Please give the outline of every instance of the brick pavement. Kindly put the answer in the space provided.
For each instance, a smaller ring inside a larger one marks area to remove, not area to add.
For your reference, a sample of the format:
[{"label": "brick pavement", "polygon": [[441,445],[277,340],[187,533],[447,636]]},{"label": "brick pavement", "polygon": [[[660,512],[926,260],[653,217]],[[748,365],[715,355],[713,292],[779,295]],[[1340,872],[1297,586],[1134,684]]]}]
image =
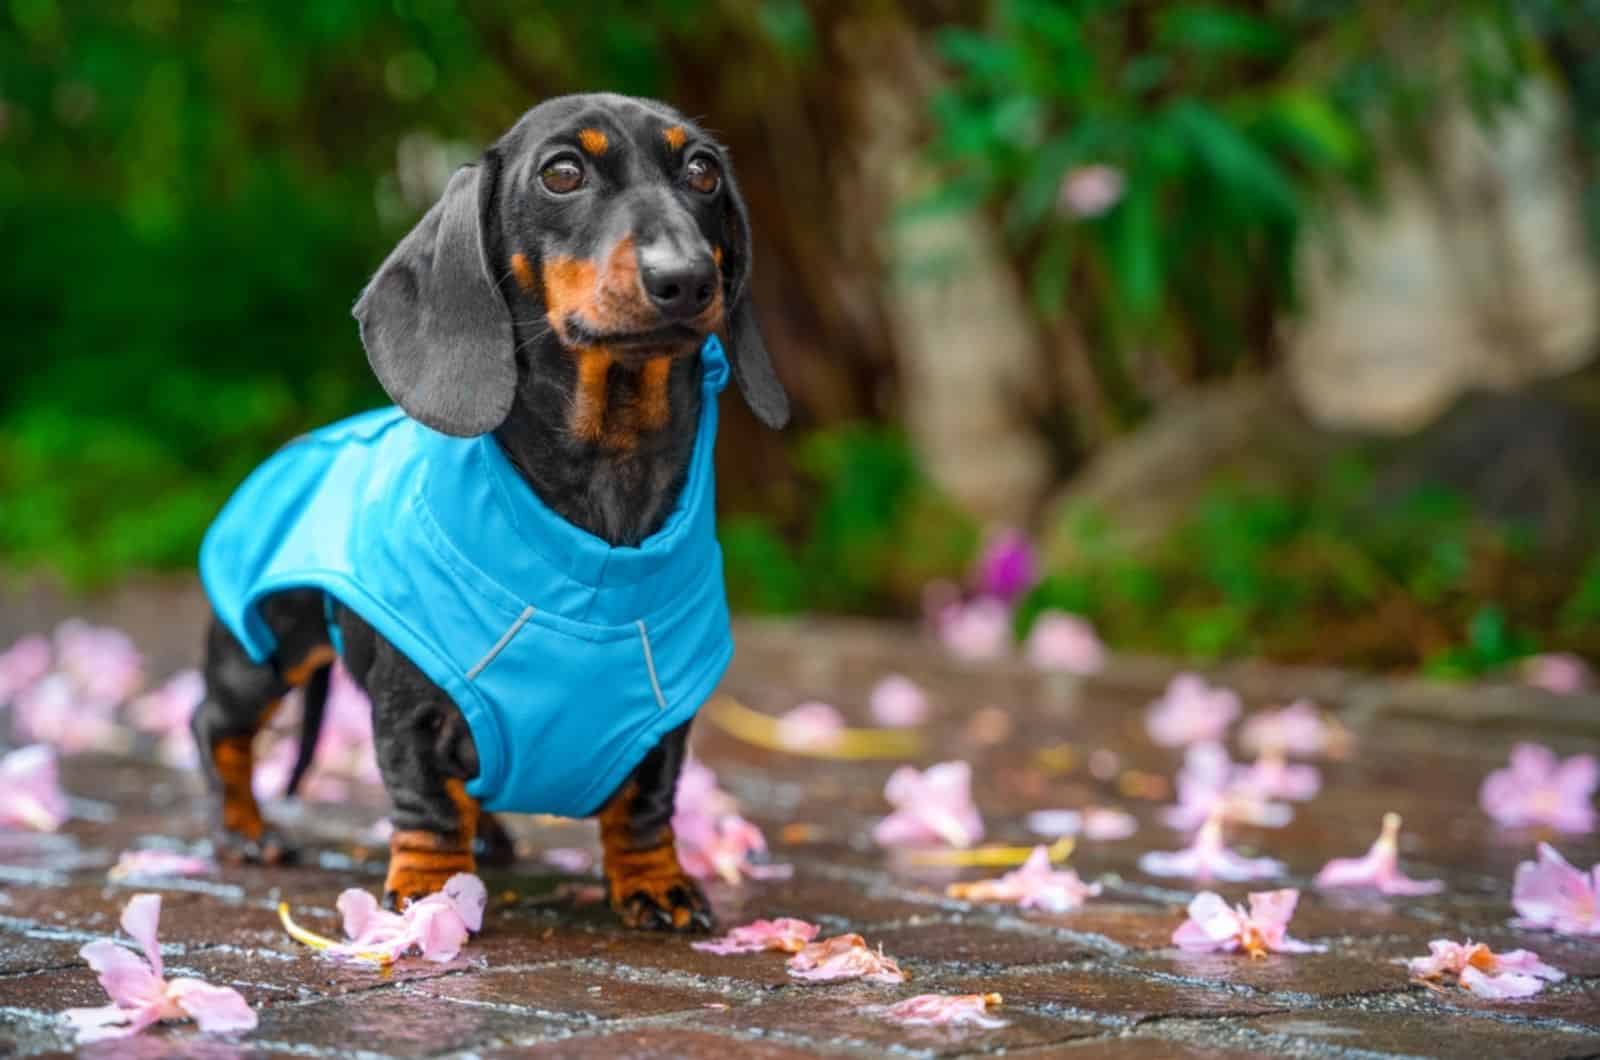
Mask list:
[{"label": "brick pavement", "polygon": [[[623,932],[603,907],[551,896],[567,878],[537,861],[541,848],[595,844],[591,825],[517,822],[524,858],[515,871],[485,874],[492,895],[484,933],[449,965],[406,962],[387,974],[318,959],[283,935],[272,910],[286,898],[307,927],[336,934],[333,898],[347,885],[380,886],[383,871],[363,833],[383,809],[379,792],[347,805],[272,807],[292,835],[310,841],[313,863],[300,868],[236,870],[164,887],[163,939],[168,970],[235,986],[261,1011],[259,1030],[240,1040],[202,1038],[181,1025],[86,1051],[107,1057],[414,1056],[685,1057],[950,1056],[1179,1057],[1600,1056],[1600,946],[1508,927],[1509,879],[1536,837],[1500,832],[1475,808],[1476,785],[1521,736],[1556,743],[1565,753],[1600,748],[1600,707],[1594,699],[1558,701],[1535,692],[1450,690],[1343,675],[1242,667],[1228,676],[1256,707],[1309,691],[1352,723],[1360,740],[1352,758],[1324,765],[1325,791],[1281,831],[1237,830],[1233,843],[1287,860],[1298,887],[1329,857],[1365,851],[1385,809],[1406,815],[1406,869],[1449,881],[1446,896],[1418,899],[1305,896],[1292,933],[1330,946],[1326,955],[1251,959],[1180,954],[1167,941],[1192,890],[1138,872],[1138,853],[1183,845],[1181,837],[1155,821],[1156,802],[1124,798],[1081,765],[1089,750],[1114,748],[1125,768],[1170,776],[1179,758],[1144,741],[1138,710],[1167,675],[1159,662],[1121,659],[1092,683],[1037,675],[1018,665],[953,666],[915,638],[875,625],[745,626],[727,689],[747,704],[774,713],[813,695],[831,700],[861,725],[866,688],[891,669],[922,680],[936,705],[924,760],[969,759],[993,840],[1026,842],[1020,815],[1032,808],[1115,801],[1133,810],[1142,827],[1130,840],[1081,844],[1072,864],[1106,891],[1074,914],[1038,915],[944,899],[944,883],[983,872],[919,869],[876,849],[868,838],[891,762],[821,762],[757,749],[702,725],[696,748],[795,870],[793,879],[710,888],[723,925],[788,914],[879,941],[914,977],[904,987],[794,984],[777,955],[710,957],[680,939]],[[67,760],[64,779],[79,815],[57,836],[0,838],[0,1055],[43,1055],[72,1049],[53,1013],[105,1001],[76,949],[111,933],[131,889],[106,882],[105,869],[121,848],[156,837],[197,840],[205,830],[192,779],[131,758],[84,756]],[[1396,959],[1425,953],[1428,938],[1469,935],[1500,947],[1525,946],[1572,974],[1530,1001],[1492,1003],[1411,985]],[[1007,1026],[999,1030],[911,1031],[876,1020],[870,1007],[924,990],[1002,993]],[[991,704],[1011,713],[1010,733],[972,731],[971,714]],[[1559,845],[1580,866],[1600,860],[1600,844],[1592,837]],[[804,843],[784,842],[783,825],[809,824]],[[1074,752],[1040,759],[1039,749],[1065,744]]]}]

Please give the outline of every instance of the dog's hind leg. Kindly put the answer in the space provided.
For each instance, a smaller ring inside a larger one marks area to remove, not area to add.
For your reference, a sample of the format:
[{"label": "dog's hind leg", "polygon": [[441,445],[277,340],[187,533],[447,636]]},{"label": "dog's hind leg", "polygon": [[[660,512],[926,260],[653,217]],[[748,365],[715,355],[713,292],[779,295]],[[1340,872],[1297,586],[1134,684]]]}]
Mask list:
[{"label": "dog's hind leg", "polygon": [[320,594],[297,592],[270,598],[263,606],[263,613],[279,638],[280,649],[276,660],[256,663],[227,628],[214,619],[208,631],[204,672],[207,693],[190,721],[207,783],[218,802],[216,837],[218,857],[225,861],[275,864],[293,859],[292,847],[264,821],[252,787],[255,737],[280,705],[283,696],[333,660],[324,631],[307,617],[320,615]]}]

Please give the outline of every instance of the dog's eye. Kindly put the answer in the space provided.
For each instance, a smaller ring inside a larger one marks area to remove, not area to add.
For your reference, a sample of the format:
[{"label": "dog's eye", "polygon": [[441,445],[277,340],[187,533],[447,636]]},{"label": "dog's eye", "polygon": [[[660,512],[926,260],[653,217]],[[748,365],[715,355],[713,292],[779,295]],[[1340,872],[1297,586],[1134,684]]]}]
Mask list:
[{"label": "dog's eye", "polygon": [[562,158],[548,163],[540,172],[541,183],[549,191],[555,194],[568,194],[580,188],[584,182],[584,171],[578,163],[572,159]]},{"label": "dog's eye", "polygon": [[700,194],[709,195],[717,191],[721,184],[722,174],[719,165],[707,155],[700,155],[689,160],[684,169],[684,181],[690,188]]}]

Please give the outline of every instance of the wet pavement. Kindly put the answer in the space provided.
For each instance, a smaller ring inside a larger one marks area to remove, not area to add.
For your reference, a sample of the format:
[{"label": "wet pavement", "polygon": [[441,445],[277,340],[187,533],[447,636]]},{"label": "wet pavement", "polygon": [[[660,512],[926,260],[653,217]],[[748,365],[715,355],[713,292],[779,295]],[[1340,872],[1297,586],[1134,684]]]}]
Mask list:
[{"label": "wet pavement", "polygon": [[[1357,740],[1345,760],[1322,763],[1325,790],[1283,829],[1232,829],[1232,845],[1288,862],[1289,884],[1305,891],[1290,933],[1329,948],[1322,955],[1249,957],[1183,954],[1168,941],[1194,888],[1141,873],[1138,854],[1184,846],[1184,837],[1159,823],[1160,788],[1181,757],[1147,742],[1141,711],[1171,671],[1158,661],[1118,659],[1094,681],[1039,674],[1018,663],[956,665],[917,637],[881,625],[746,625],[725,692],[772,715],[814,696],[836,704],[855,725],[867,725],[866,691],[889,671],[922,682],[935,707],[919,763],[964,758],[974,766],[976,798],[994,842],[1030,843],[1022,818],[1031,809],[1113,804],[1133,811],[1141,827],[1127,840],[1080,843],[1070,864],[1105,890],[1075,913],[1043,914],[945,899],[944,884],[995,872],[922,868],[871,843],[892,761],[827,761],[757,749],[702,721],[694,747],[767,834],[774,860],[794,865],[793,878],[708,889],[724,928],[759,917],[796,916],[821,924],[825,935],[855,930],[899,960],[913,978],[903,986],[800,984],[787,977],[781,954],[712,957],[679,938],[631,933],[567,885],[577,880],[540,862],[542,849],[597,846],[593,824],[512,818],[523,857],[515,870],[484,872],[491,899],[484,932],[449,964],[406,961],[387,973],[320,959],[286,936],[273,911],[285,899],[306,927],[336,935],[335,897],[347,886],[381,887],[384,853],[368,831],[385,810],[380,791],[338,805],[275,803],[267,812],[312,852],[305,867],[225,870],[215,878],[165,882],[162,933],[167,972],[234,986],[260,1011],[260,1027],[242,1039],[208,1038],[180,1025],[85,1050],[103,1056],[346,1056],[753,1057],[1007,1055],[1140,1058],[1472,1056],[1565,1057],[1600,1055],[1600,938],[1583,941],[1508,926],[1511,875],[1542,835],[1499,829],[1476,807],[1477,786],[1517,739],[1536,738],[1567,754],[1600,749],[1600,701],[1517,689],[1465,689],[1251,665],[1224,675],[1253,709],[1309,694],[1348,723]],[[115,935],[119,909],[142,886],[108,883],[105,871],[123,848],[202,840],[206,826],[196,778],[131,757],[83,754],[63,764],[75,818],[56,836],[0,836],[0,1055],[44,1055],[73,1048],[55,1013],[106,999],[76,951],[85,941]],[[1397,959],[1425,954],[1429,939],[1472,937],[1502,948],[1528,947],[1569,975],[1529,1000],[1493,1002],[1412,984]],[[1364,853],[1387,810],[1404,815],[1403,864],[1410,876],[1444,878],[1445,895],[1407,899],[1317,894],[1308,880],[1329,857]],[[913,1030],[885,1023],[872,1008],[927,991],[1002,994],[1003,1029]],[[1556,840],[1575,865],[1600,861],[1600,840]],[[1086,764],[1098,748],[1120,759],[1097,780]],[[151,650],[175,664],[186,649],[174,642]],[[1249,885],[1219,885],[1224,897],[1242,899]]]}]

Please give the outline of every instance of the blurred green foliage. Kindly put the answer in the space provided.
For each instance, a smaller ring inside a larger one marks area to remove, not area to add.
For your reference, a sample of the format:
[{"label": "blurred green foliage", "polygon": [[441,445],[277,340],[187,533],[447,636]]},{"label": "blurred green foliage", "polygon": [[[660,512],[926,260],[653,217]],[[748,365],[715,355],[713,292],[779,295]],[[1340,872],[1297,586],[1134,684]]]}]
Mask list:
[{"label": "blurred green foliage", "polygon": [[[1279,319],[1295,302],[1294,258],[1299,239],[1334,192],[1372,192],[1377,151],[1384,143],[1415,149],[1441,95],[1460,92],[1485,116],[1513,98],[1527,70],[1530,36],[1510,0],[1471,0],[1441,8],[1426,1],[1126,4],[1110,0],[998,0],[992,26],[943,31],[939,45],[959,74],[934,101],[937,152],[951,177],[933,207],[985,205],[998,214],[1016,249],[1042,318],[1057,321],[1071,292],[1071,317],[1108,407],[1125,424],[1146,410],[1146,384],[1131,362],[1140,351],[1160,350],[1177,379],[1204,379],[1272,361]],[[1073,177],[1108,166],[1121,185],[1113,204],[1084,213],[1071,207]]]},{"label": "blurred green foliage", "polygon": [[1191,513],[1152,546],[1129,547],[1114,524],[1091,510],[1072,513],[1052,548],[1054,571],[1018,607],[1019,634],[1046,608],[1059,608],[1091,618],[1114,647],[1210,659],[1254,654],[1286,660],[1393,669],[1419,667],[1439,677],[1483,674],[1539,650],[1600,652],[1600,548],[1593,549],[1582,575],[1572,556],[1540,547],[1525,528],[1475,520],[1463,499],[1438,489],[1422,489],[1392,504],[1374,504],[1370,460],[1352,451],[1313,483],[1267,487],[1223,479],[1209,487]]}]

